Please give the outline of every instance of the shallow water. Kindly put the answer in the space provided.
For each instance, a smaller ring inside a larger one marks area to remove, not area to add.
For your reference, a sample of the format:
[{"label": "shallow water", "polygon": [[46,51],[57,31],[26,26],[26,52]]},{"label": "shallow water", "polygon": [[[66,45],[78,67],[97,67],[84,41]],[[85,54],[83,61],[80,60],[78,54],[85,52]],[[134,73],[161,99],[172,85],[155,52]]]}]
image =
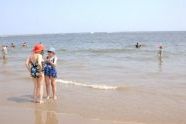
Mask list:
[{"label": "shallow water", "polygon": [[[59,97],[57,110],[55,109],[58,113],[68,113],[80,115],[86,118],[90,118],[107,120],[128,121],[133,121],[151,124],[166,123],[173,124],[177,123],[182,124],[186,123],[185,115],[186,117],[186,69],[186,32],[143,32],[129,33],[125,33],[97,33],[91,34],[87,33],[81,34],[55,34],[47,35],[25,36],[0,37],[0,44],[9,44],[13,41],[17,47],[15,49],[9,48],[8,60],[6,62],[1,59],[0,68],[1,66],[0,85],[1,91],[10,97],[12,96],[8,92],[14,93],[16,96],[14,100],[9,100],[10,104],[21,96],[27,94],[31,94],[32,90],[32,83],[24,64],[26,58],[30,53],[32,45],[38,41],[43,43],[46,47],[52,46],[57,49],[57,55],[59,59],[57,68],[58,70],[58,95]],[[158,57],[157,53],[159,45],[163,45],[163,56],[161,61]],[[22,48],[18,45],[25,41],[29,42],[29,48]],[[137,41],[144,45],[141,49],[137,49],[133,46]],[[10,82],[15,85],[7,84],[3,82]],[[23,104],[17,103],[18,107]],[[30,105],[26,106],[27,107],[31,107]]]}]

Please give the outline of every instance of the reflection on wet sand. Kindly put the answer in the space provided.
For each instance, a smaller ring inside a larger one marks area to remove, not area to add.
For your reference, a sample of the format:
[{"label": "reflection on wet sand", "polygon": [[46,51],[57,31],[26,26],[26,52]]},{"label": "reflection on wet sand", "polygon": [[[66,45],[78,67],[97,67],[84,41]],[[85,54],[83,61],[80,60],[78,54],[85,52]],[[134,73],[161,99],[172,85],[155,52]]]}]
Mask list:
[{"label": "reflection on wet sand", "polygon": [[35,124],[44,124],[43,115],[43,111],[41,110],[35,110]]},{"label": "reflection on wet sand", "polygon": [[2,59],[2,64],[7,64],[8,63],[8,59],[6,58],[7,59]]},{"label": "reflection on wet sand", "polygon": [[50,112],[48,111],[47,113],[46,124],[58,124],[58,119],[56,115],[56,112]]},{"label": "reflection on wet sand", "polygon": [[35,113],[35,124],[58,124],[58,120],[57,115],[55,111],[49,111],[37,110],[36,108]]},{"label": "reflection on wet sand", "polygon": [[161,56],[158,57],[159,67],[159,72],[162,72],[162,67],[163,61]]}]

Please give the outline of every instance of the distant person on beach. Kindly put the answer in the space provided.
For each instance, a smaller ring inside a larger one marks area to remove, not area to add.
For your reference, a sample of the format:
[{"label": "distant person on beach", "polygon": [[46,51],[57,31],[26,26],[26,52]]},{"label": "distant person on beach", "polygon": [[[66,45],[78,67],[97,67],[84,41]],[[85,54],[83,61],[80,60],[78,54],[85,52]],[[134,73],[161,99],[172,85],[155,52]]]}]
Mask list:
[{"label": "distant person on beach", "polygon": [[135,46],[136,48],[140,48],[142,45],[137,42]]},{"label": "distant person on beach", "polygon": [[45,64],[44,72],[45,78],[46,89],[47,95],[47,99],[51,98],[50,97],[50,86],[52,86],[53,99],[55,100],[57,99],[56,92],[56,84],[57,72],[56,68],[57,62],[57,58],[55,48],[53,48],[51,47],[48,51],[48,56],[46,57]]},{"label": "distant person on beach", "polygon": [[8,51],[7,46],[3,45],[2,48],[2,53],[3,59],[6,59],[7,57]]},{"label": "distant person on beach", "polygon": [[[33,51],[31,55],[27,58],[26,62],[26,66],[29,71],[31,74],[31,76],[34,82],[34,89],[33,98],[33,102],[42,103],[43,103],[43,91],[44,75],[44,70],[43,63],[44,61],[42,55],[44,50],[44,46],[41,44],[36,44],[33,49]],[[38,99],[39,96],[39,101]]]},{"label": "distant person on beach", "polygon": [[163,49],[163,48],[160,44],[158,53],[159,57],[162,57]]}]

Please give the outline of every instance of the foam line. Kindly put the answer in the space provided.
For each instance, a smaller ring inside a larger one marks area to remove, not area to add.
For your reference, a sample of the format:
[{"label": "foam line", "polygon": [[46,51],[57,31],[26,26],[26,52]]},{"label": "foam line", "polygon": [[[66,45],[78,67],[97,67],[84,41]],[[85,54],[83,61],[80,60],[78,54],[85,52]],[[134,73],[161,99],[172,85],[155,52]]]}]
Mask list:
[{"label": "foam line", "polygon": [[97,89],[104,90],[115,90],[119,87],[115,86],[102,85],[92,84],[93,85],[89,84],[83,83],[73,81],[69,81],[60,79],[57,79],[56,81],[61,83],[64,84],[68,84],[72,85],[85,87]]}]

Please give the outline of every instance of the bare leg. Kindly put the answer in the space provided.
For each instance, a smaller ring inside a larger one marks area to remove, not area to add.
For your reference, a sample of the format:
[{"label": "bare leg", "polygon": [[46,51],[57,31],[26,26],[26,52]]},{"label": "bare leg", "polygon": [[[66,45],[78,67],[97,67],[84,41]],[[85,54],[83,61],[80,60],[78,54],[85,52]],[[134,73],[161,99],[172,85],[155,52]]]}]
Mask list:
[{"label": "bare leg", "polygon": [[56,92],[56,79],[55,78],[51,78],[51,82],[53,95],[53,99],[57,100],[55,99],[57,99]]},{"label": "bare leg", "polygon": [[36,102],[37,100],[37,95],[38,97],[37,90],[37,80],[34,78],[32,78],[34,85],[33,98],[33,102]]},{"label": "bare leg", "polygon": [[4,54],[3,57],[4,61],[6,58]]},{"label": "bare leg", "polygon": [[36,78],[36,94],[37,98],[40,97],[40,83],[39,85],[38,80],[40,79]]},{"label": "bare leg", "polygon": [[39,97],[39,103],[43,103],[43,85],[44,75],[43,75],[37,79],[38,88],[36,89],[38,89]]},{"label": "bare leg", "polygon": [[49,99],[50,93],[50,78],[47,76],[45,76],[45,83],[46,87],[47,99]]}]

